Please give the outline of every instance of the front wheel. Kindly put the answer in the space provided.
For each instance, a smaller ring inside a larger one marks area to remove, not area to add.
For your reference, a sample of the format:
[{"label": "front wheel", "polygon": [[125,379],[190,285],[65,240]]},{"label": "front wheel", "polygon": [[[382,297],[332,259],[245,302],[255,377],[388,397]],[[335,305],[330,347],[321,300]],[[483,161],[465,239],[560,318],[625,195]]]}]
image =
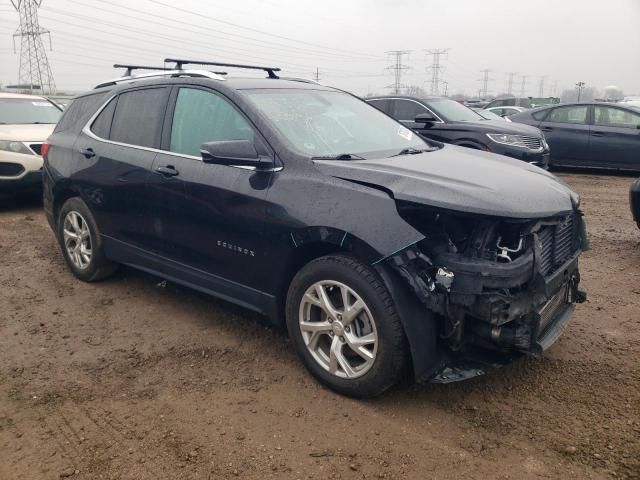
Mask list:
[{"label": "front wheel", "polygon": [[297,351],[306,367],[319,381],[340,393],[356,397],[366,397],[378,395],[400,380],[406,369],[408,347],[402,326],[390,294],[383,282],[372,269],[350,257],[337,255],[323,257],[312,261],[300,270],[293,280],[288,292],[286,310],[288,330]]}]

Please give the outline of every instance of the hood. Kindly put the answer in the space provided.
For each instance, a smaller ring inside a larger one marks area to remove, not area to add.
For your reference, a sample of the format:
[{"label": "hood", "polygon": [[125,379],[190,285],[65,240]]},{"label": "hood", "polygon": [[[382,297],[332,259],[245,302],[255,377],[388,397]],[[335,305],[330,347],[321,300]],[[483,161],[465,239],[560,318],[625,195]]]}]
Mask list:
[{"label": "hood", "polygon": [[490,153],[451,145],[446,145],[438,151],[373,160],[351,161],[314,161],[318,168],[326,174],[339,178],[360,183],[379,186],[391,191],[394,198],[455,211],[502,217],[530,219],[547,217],[570,212],[579,205],[579,196],[563,182],[548,172],[521,161]]},{"label": "hood", "polygon": [[56,124],[13,124],[11,125],[0,125],[0,140],[9,140],[27,142],[44,142],[51,134]]},{"label": "hood", "polygon": [[516,135],[525,135],[537,137],[541,137],[542,133],[538,128],[528,125],[500,120],[477,120],[479,121],[447,122],[444,126],[453,126],[457,129],[465,131],[473,131],[483,133],[500,133]]}]

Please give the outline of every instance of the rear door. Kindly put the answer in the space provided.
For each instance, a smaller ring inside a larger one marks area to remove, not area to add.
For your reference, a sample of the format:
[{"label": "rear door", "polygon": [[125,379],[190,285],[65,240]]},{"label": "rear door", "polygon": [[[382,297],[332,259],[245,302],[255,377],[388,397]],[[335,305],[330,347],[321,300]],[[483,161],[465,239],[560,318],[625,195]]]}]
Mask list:
[{"label": "rear door", "polygon": [[554,165],[586,165],[589,160],[589,136],[590,128],[588,120],[590,106],[585,104],[556,107],[552,109],[540,123],[539,127],[543,132],[550,147],[551,161]]},{"label": "rear door", "polygon": [[114,98],[101,110],[92,123],[79,137],[75,147],[82,159],[83,168],[77,172],[73,182],[82,189],[83,197],[93,211],[102,234],[106,237],[105,245],[107,249],[130,245],[147,249],[152,238],[149,212],[151,207],[146,191],[152,165],[160,145],[162,127],[169,91],[168,87],[152,87],[126,91]]},{"label": "rear door", "polygon": [[594,105],[593,122],[590,133],[590,141],[589,152],[592,165],[597,166],[635,170],[640,170],[640,114],[627,109],[605,105]]},{"label": "rear door", "polygon": [[[261,285],[255,266],[266,254],[263,235],[263,228],[267,205],[265,199],[272,171],[256,171],[250,168],[203,163],[200,154],[200,147],[205,142],[231,140],[251,140],[261,155],[273,157],[273,153],[251,123],[229,99],[214,90],[189,86],[174,88],[162,148],[153,165],[153,178],[150,184],[151,196],[154,203],[153,224],[158,240],[154,247],[159,254],[170,260],[169,268],[179,269],[178,265],[190,267],[177,273],[193,283],[208,282],[211,289],[235,297],[240,284],[253,287]],[[196,270],[210,274],[204,279],[193,279]],[[251,295],[244,290],[243,295]]]}]

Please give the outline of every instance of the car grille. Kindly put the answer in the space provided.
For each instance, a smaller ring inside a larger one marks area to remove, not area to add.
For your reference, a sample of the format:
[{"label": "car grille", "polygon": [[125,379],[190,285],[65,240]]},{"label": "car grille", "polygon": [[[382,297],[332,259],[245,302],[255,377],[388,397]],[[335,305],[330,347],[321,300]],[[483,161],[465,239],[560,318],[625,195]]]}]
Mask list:
[{"label": "car grille", "polygon": [[565,217],[559,224],[544,226],[538,233],[538,239],[540,243],[540,270],[543,275],[547,275],[566,262],[576,250],[576,226],[577,222],[573,213]]},{"label": "car grille", "polygon": [[41,155],[42,143],[31,143],[33,144],[29,144],[29,146],[37,155]]},{"label": "car grille", "polygon": [[542,138],[538,137],[530,136],[520,136],[520,138],[525,146],[529,149],[532,150],[538,150],[542,149]]},{"label": "car grille", "polygon": [[21,164],[9,162],[0,162],[0,176],[8,177],[17,176],[21,174],[24,170],[24,168]]}]

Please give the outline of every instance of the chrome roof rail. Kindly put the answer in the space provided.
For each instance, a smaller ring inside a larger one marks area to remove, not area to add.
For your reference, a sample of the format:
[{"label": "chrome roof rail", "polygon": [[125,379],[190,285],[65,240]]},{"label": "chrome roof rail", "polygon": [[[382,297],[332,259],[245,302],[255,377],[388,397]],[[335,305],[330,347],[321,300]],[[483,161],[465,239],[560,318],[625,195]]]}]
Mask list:
[{"label": "chrome roof rail", "polygon": [[154,71],[142,74],[125,76],[113,79],[99,84],[94,87],[94,89],[100,88],[108,86],[113,86],[121,83],[136,82],[134,81],[165,77],[196,77],[207,78],[217,80],[226,80],[223,76],[226,72],[219,72],[215,73],[210,71],[202,70],[172,70],[164,70]]}]

